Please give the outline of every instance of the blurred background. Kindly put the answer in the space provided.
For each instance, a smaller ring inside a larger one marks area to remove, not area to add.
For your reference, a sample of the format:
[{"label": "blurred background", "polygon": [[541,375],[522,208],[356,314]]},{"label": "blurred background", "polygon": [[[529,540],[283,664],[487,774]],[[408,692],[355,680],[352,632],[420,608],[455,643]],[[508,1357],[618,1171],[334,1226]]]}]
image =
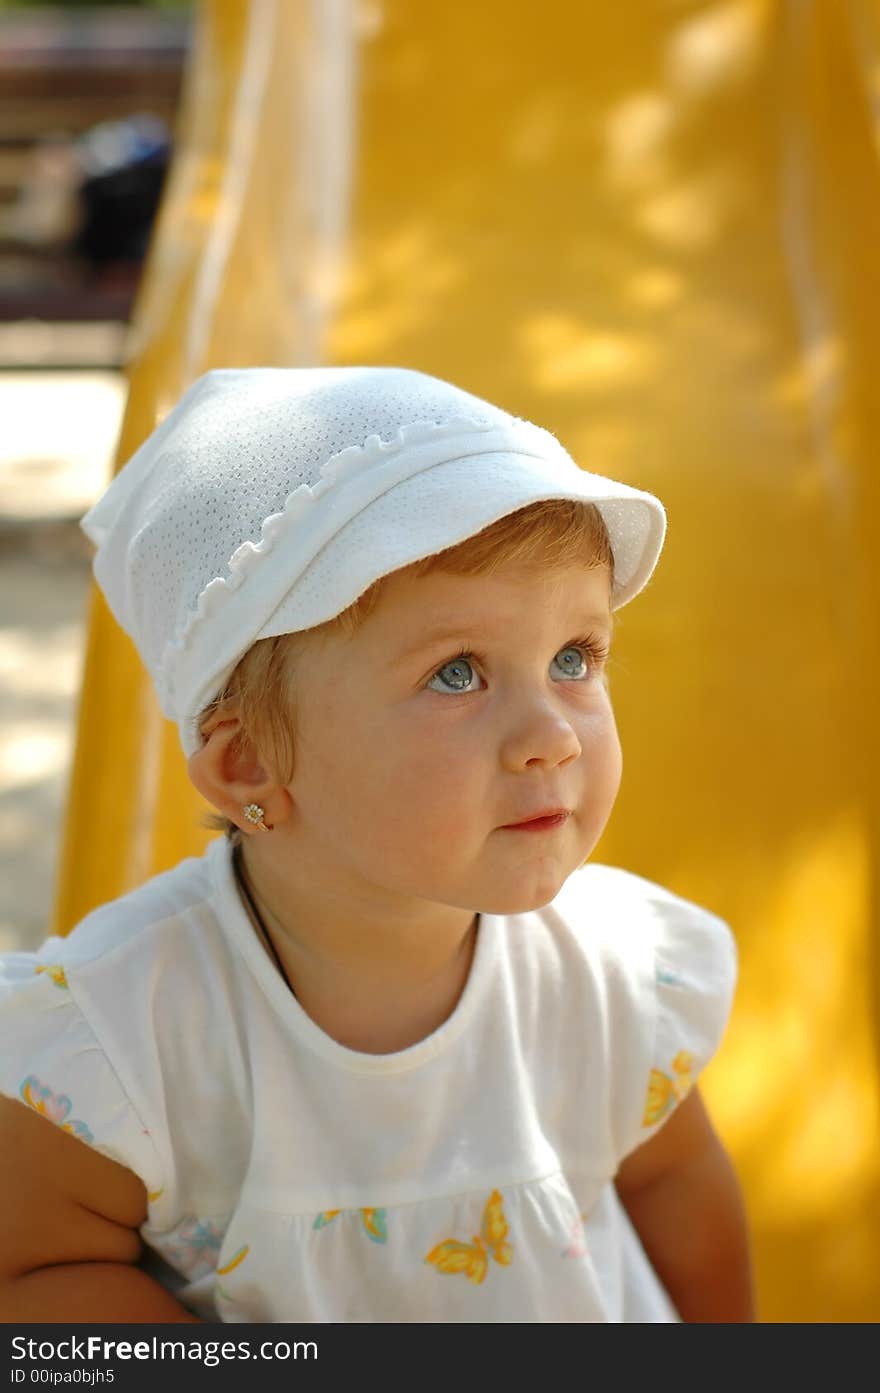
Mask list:
[{"label": "blurred background", "polygon": [[134,300],[171,153],[183,71],[193,28],[190,3],[23,5],[0,2],[0,601],[0,949],[37,945],[46,935],[54,898],[60,827],[71,760],[75,710],[83,665],[90,550],[76,522],[110,479],[127,390],[124,372]]},{"label": "blurred background", "polygon": [[880,1316],[880,991],[877,872],[880,837],[880,470],[880,259],[880,0],[487,0],[461,7],[434,0],[200,0],[196,6],[0,6],[0,849],[0,949],[33,945],[207,843],[174,728],[163,720],[134,651],[89,583],[88,550],[75,522],[195,377],[214,366],[391,363],[435,373],[553,430],[582,464],[660,495],[670,515],[665,556],[645,595],[618,616],[610,675],[624,755],[622,792],[593,859],[626,867],[710,908],[732,924],[740,948],[741,984],[725,1044],[703,1079],[710,1108],[742,1177],[755,1240],[760,1312],[765,1321],[876,1321]]}]

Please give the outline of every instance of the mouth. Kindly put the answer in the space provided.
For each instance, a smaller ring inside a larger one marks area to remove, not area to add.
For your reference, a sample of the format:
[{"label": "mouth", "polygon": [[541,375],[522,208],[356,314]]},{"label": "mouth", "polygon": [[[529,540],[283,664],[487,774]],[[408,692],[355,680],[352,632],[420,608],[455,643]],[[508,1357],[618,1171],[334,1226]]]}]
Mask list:
[{"label": "mouth", "polygon": [[554,811],[514,824],[505,825],[501,830],[547,832],[560,827],[565,823],[570,815],[569,810],[562,809]]}]

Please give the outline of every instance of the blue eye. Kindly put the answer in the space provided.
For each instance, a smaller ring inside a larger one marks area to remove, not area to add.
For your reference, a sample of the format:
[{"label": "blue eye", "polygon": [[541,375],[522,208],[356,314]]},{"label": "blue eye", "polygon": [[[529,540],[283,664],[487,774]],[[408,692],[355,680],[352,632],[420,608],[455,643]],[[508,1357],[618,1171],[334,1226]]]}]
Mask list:
[{"label": "blue eye", "polygon": [[570,663],[560,664],[560,668],[570,676],[578,678],[582,675],[582,670],[587,666],[583,651],[578,647],[573,645],[560,650],[560,653],[567,655],[576,655],[576,659],[574,663]]},{"label": "blue eye", "polygon": [[[558,665],[560,671],[565,674],[566,680],[583,681],[599,669],[607,656],[607,649],[596,640],[586,640],[560,649],[554,661],[561,655],[563,660]],[[463,649],[455,658],[448,661],[435,672],[428,685],[431,690],[449,692],[468,693],[475,671],[472,661],[474,654]],[[443,687],[432,687],[431,683],[442,681]]]},{"label": "blue eye", "polygon": [[[441,678],[444,682],[449,681],[449,686],[445,689],[460,692],[466,690],[469,678],[469,674],[473,674],[474,670],[466,654],[462,653],[442,666],[434,675],[431,681]],[[451,674],[448,680],[443,674]]]}]

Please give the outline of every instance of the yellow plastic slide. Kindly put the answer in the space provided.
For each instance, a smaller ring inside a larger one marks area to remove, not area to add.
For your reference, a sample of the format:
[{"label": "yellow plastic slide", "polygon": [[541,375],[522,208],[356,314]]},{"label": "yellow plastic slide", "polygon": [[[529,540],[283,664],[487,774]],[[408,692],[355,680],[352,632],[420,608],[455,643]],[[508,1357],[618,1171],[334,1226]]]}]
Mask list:
[{"label": "yellow plastic slide", "polygon": [[[485,0],[480,4],[213,0],[200,9],[174,164],[141,293],[120,461],[126,459],[194,378],[213,366],[376,362],[414,367],[446,377],[554,430],[583,464],[660,494],[670,513],[666,555],[644,599],[620,614],[611,676],[626,764],[620,799],[594,859],[625,866],[711,908],[733,924],[741,950],[741,984],[728,1038],[704,1080],[710,1106],[743,1178],[755,1238],[761,1318],[773,1321],[872,1321],[880,1318],[880,1166],[878,1142],[878,928],[880,604],[880,268],[880,4],[875,0],[729,0],[609,5],[572,0]],[[201,803],[188,782],[175,728],[163,720],[136,655],[95,591],[53,931],[66,933],[86,911],[205,846]]]}]

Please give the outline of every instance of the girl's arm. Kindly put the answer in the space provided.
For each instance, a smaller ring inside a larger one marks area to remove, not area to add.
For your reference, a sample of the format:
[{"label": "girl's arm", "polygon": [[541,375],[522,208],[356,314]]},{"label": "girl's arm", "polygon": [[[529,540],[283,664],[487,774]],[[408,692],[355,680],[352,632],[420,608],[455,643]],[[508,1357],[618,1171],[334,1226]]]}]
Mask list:
[{"label": "girl's arm", "polygon": [[136,1264],[144,1247],[138,1231],[147,1215],[147,1192],[142,1180],[124,1166],[71,1135],[18,1100],[0,1094],[0,1322],[72,1322],[193,1323],[199,1320]]},{"label": "girl's arm", "polygon": [[120,1263],[106,1262],[84,1262],[52,1266],[25,1273],[12,1280],[0,1281],[0,1323],[203,1323],[197,1317],[139,1268]]},{"label": "girl's arm", "polygon": [[756,1320],[746,1215],[738,1181],[726,1151],[713,1128],[697,1088],[693,1090],[659,1131],[623,1161],[615,1180],[617,1191],[653,1266],[684,1322],[751,1322]]}]

